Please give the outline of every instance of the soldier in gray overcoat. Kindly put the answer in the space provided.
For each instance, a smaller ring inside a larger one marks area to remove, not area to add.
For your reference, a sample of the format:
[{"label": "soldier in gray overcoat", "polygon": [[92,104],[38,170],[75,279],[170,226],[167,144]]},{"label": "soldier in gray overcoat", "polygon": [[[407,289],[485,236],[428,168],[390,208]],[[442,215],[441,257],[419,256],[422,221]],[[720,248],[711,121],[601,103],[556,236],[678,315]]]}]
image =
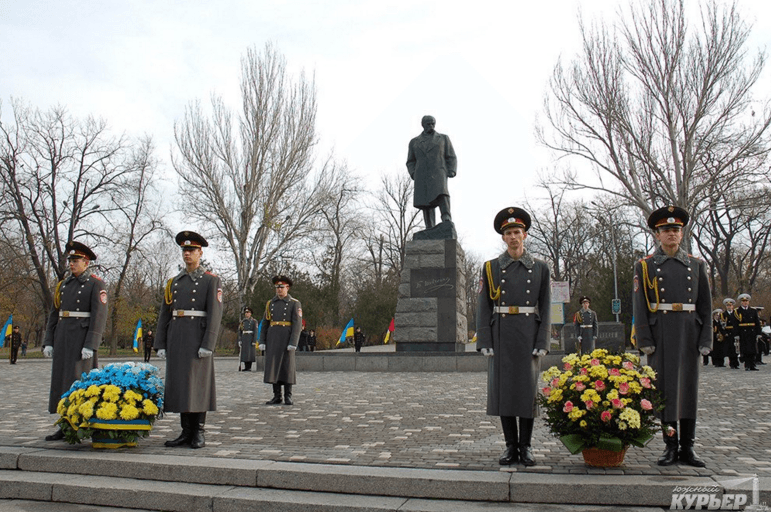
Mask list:
[{"label": "soldier in gray overcoat", "polygon": [[[490,358],[488,364],[487,415],[500,416],[507,448],[498,461],[502,466],[520,462],[528,467],[536,464],[530,445],[536,409],[537,380],[540,372],[540,359],[549,350],[550,324],[550,271],[546,263],[531,256],[524,246],[531,220],[529,214],[520,208],[510,207],[499,212],[493,224],[507,246],[507,250],[497,258],[485,263],[480,280],[477,315],[477,349]],[[517,418],[519,418],[519,432],[517,432]]]},{"label": "soldier in gray overcoat", "polygon": [[414,181],[414,207],[423,210],[425,228],[435,227],[435,208],[440,207],[441,221],[451,221],[450,200],[448,185],[448,178],[456,176],[457,167],[457,159],[452,145],[448,136],[435,131],[435,119],[428,115],[423,117],[421,123],[424,129],[421,134],[410,141],[408,149],[408,159],[406,163],[410,176]]},{"label": "soldier in gray overcoat", "polygon": [[164,300],[160,308],[155,345],[158,357],[167,359],[165,383],[164,408],[165,412],[179,412],[182,432],[177,439],[166,441],[165,445],[171,447],[187,445],[197,449],[205,446],[204,429],[207,411],[216,411],[216,392],[213,354],[223,313],[221,281],[219,277],[203,269],[200,265],[203,247],[207,247],[208,243],[202,236],[191,231],[184,231],[176,234],[176,242],[182,249],[185,269],[175,277],[168,280],[164,292]]},{"label": "soldier in gray overcoat", "polygon": [[253,313],[251,307],[244,307],[244,317],[239,327],[239,335],[238,344],[240,348],[240,362],[244,364],[243,371],[251,371],[251,367],[256,358],[256,350],[255,343],[257,342],[258,326],[257,321],[252,316]]},{"label": "soldier in gray overcoat", "polygon": [[273,385],[273,398],[265,403],[269,405],[282,404],[281,385],[285,386],[283,402],[287,405],[293,405],[292,396],[292,387],[296,382],[296,352],[302,327],[302,304],[288,293],[293,281],[285,276],[275,276],[272,280],[276,290],[276,295],[266,303],[260,331],[260,350],[265,350],[265,359],[264,382]]},{"label": "soldier in gray overcoat", "polygon": [[[48,319],[43,352],[45,357],[53,357],[48,409],[50,413],[55,413],[62,394],[68,390],[74,381],[80,379],[82,373],[86,373],[98,366],[97,350],[102,340],[107,318],[107,293],[103,280],[87,271],[90,262],[98,259],[92,250],[80,242],[71,241],[66,244],[67,257],[71,274],[57,284],[54,293],[54,304]],[[64,433],[60,430],[46,437],[47,442],[64,439]]]},{"label": "soldier in gray overcoat", "polygon": [[[654,253],[638,261],[634,266],[633,307],[637,343],[640,350],[648,356],[648,363],[657,372],[656,385],[663,394],[665,405],[661,415],[666,450],[658,461],[659,465],[671,465],[678,460],[694,467],[704,467],[705,463],[693,451],[698,403],[698,385],[701,356],[709,354],[712,348],[712,302],[705,262],[688,254],[681,246],[683,235],[682,229],[688,223],[689,215],[684,209],[674,206],[667,206],[654,211],[647,220],[660,245]],[[678,420],[680,424],[680,450],[678,454]]]},{"label": "soldier in gray overcoat", "polygon": [[574,325],[576,330],[577,346],[577,352],[579,355],[588,354],[595,350],[595,345],[598,334],[597,313],[590,309],[590,299],[587,295],[580,298],[580,303],[582,307],[574,316]]}]

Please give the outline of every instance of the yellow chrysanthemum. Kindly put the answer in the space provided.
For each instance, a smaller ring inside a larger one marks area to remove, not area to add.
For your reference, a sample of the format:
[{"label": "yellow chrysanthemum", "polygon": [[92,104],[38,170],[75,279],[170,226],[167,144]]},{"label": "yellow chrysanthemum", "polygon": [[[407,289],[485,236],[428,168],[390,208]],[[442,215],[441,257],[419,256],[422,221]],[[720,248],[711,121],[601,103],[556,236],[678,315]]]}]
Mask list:
[{"label": "yellow chrysanthemum", "polygon": [[609,400],[615,399],[619,397],[617,389],[612,389],[611,391],[607,393],[606,398]]},{"label": "yellow chrysanthemum", "polygon": [[61,415],[65,414],[67,410],[67,406],[65,404],[65,399],[61,399],[58,404],[57,407],[57,414]]},{"label": "yellow chrysanthemum", "polygon": [[134,405],[137,401],[141,401],[143,398],[142,394],[137,393],[132,390],[127,390],[123,395],[124,400],[125,400],[130,404]]},{"label": "yellow chrysanthemum", "polygon": [[568,417],[573,421],[575,421],[587,414],[587,411],[575,407],[569,414],[568,412]]},{"label": "yellow chrysanthemum", "polygon": [[589,371],[589,374],[592,378],[597,379],[604,380],[608,378],[608,372],[607,368],[601,365],[596,366],[592,366]]},{"label": "yellow chrysanthemum", "polygon": [[132,405],[126,404],[121,408],[120,413],[120,417],[125,420],[131,420],[136,419],[139,415],[139,410]]},{"label": "yellow chrysanthemum", "polygon": [[619,421],[618,424],[618,428],[621,430],[626,430],[627,428],[627,424],[623,421]]},{"label": "yellow chrysanthemum", "polygon": [[157,406],[149,399],[145,399],[142,403],[143,412],[147,415],[154,416],[158,414],[159,410]]},{"label": "yellow chrysanthemum", "polygon": [[94,411],[94,403],[90,401],[86,401],[79,406],[77,410],[83,417],[86,420],[90,419],[93,415]]},{"label": "yellow chrysanthemum", "polygon": [[107,420],[117,419],[117,412],[118,408],[115,403],[107,402],[103,402],[99,407],[96,412],[97,418]]},{"label": "yellow chrysanthemum", "polygon": [[[636,429],[640,428],[641,423],[641,419],[639,413],[635,410],[631,408],[626,408],[619,414],[619,419],[625,421],[630,428]],[[619,421],[619,428],[621,428],[620,423]]]},{"label": "yellow chrysanthemum", "polygon": [[95,385],[91,385],[86,389],[85,393],[85,397],[95,397],[100,395],[101,393],[101,388]]},{"label": "yellow chrysanthemum", "polygon": [[580,426],[580,427],[584,428],[587,427],[587,422],[585,420],[581,420],[579,424]]},{"label": "yellow chrysanthemum", "polygon": [[116,402],[120,399],[121,395],[121,389],[117,386],[112,385],[108,385],[104,388],[103,395],[103,399],[112,402]]}]

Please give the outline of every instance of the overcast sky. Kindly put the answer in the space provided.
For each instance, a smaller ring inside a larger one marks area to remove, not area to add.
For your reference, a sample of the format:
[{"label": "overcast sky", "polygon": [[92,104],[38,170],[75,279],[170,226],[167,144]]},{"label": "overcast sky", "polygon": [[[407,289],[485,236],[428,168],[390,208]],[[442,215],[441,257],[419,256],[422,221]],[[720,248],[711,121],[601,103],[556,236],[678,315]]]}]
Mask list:
[{"label": "overcast sky", "polygon": [[[291,72],[314,72],[318,90],[320,156],[333,149],[372,188],[382,173],[406,172],[407,143],[421,131],[420,120],[425,113],[437,117],[437,130],[450,136],[458,157],[458,176],[449,182],[454,222],[465,247],[488,259],[499,253],[502,245],[491,224],[496,211],[538,194],[532,187],[536,171],[552,165],[550,155],[534,141],[534,124],[551,70],[560,56],[570,58],[577,52],[579,7],[590,17],[602,15],[611,21],[619,4],[617,0],[465,1],[386,1],[382,0],[274,1],[209,1],[161,2],[153,0],[89,1],[0,0],[0,96],[3,119],[8,120],[11,96],[42,108],[61,103],[77,116],[93,115],[105,118],[113,129],[133,135],[152,134],[169,178],[174,180],[169,161],[174,122],[182,117],[185,105],[198,98],[206,105],[212,93],[223,95],[233,109],[239,108],[238,83],[241,57],[250,45],[260,49],[270,40],[286,58]],[[766,0],[744,0],[739,5],[747,20],[754,24],[752,47],[771,46],[771,8]],[[172,229],[190,228],[211,233],[205,226],[174,225]]]}]

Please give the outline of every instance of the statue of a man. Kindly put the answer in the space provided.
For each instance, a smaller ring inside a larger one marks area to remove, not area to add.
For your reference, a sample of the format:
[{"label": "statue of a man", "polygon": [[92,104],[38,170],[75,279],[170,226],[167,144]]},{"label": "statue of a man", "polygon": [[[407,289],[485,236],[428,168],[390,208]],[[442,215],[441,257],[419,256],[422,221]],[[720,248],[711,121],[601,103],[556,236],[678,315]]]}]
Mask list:
[{"label": "statue of a man", "polygon": [[450,198],[448,188],[448,178],[456,175],[457,160],[449,136],[435,132],[435,118],[426,114],[422,119],[423,133],[412,139],[409,144],[408,159],[406,163],[410,175],[414,182],[414,206],[423,211],[425,225],[427,229],[435,226],[435,208],[439,207],[442,221],[451,221],[450,204]]}]

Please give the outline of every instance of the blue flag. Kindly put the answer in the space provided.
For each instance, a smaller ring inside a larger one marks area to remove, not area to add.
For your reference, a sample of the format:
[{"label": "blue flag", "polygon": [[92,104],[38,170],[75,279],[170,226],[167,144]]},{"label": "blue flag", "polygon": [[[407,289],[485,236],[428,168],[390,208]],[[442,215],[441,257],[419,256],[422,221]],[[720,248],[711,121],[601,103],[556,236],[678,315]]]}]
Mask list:
[{"label": "blue flag", "polygon": [[4,347],[5,338],[12,333],[13,324],[12,315],[10,315],[8,319],[4,325],[0,334],[0,348]]},{"label": "blue flag", "polygon": [[340,337],[339,342],[338,340],[337,345],[345,343],[347,337],[353,337],[354,333],[354,320],[352,317],[351,319],[343,330]]},{"label": "blue flag", "polygon": [[142,324],[141,319],[139,319],[136,327],[135,330],[133,341],[133,350],[134,352],[138,352],[138,343],[140,339],[141,341],[142,335]]}]

